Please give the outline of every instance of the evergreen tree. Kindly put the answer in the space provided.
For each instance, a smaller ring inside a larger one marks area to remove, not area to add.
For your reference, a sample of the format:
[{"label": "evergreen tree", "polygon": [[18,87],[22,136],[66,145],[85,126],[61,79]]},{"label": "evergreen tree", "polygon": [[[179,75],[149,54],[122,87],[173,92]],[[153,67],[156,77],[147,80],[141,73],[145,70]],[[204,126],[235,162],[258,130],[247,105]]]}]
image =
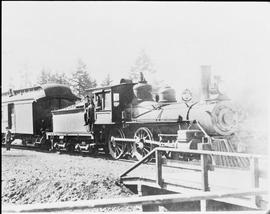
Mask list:
[{"label": "evergreen tree", "polygon": [[70,86],[69,78],[67,77],[65,73],[53,73],[49,70],[42,69],[41,73],[39,77],[38,83],[41,84],[55,83],[62,84]]},{"label": "evergreen tree", "polygon": [[107,86],[111,85],[113,81],[110,76],[110,75],[109,73],[103,81],[102,80],[101,86]]},{"label": "evergreen tree", "polygon": [[135,63],[131,68],[129,75],[129,79],[130,78],[135,82],[139,81],[140,73],[141,71],[144,75],[151,74],[155,74],[156,72],[156,71],[151,61],[149,56],[146,54],[144,50],[142,50],[139,55],[135,62]]},{"label": "evergreen tree", "polygon": [[143,74],[147,82],[152,85],[152,93],[154,94],[158,94],[159,88],[160,90],[162,84],[164,84],[163,81],[158,79],[156,74],[156,70],[152,62],[151,61],[150,57],[146,54],[144,50],[142,50],[139,55],[135,62],[135,63],[131,68],[129,75],[129,78],[132,79],[133,82],[138,82],[140,79],[140,73],[144,73]]},{"label": "evergreen tree", "polygon": [[44,84],[48,83],[49,80],[51,75],[50,71],[47,71],[43,68],[39,76],[38,80],[38,84]]},{"label": "evergreen tree", "polygon": [[70,86],[71,85],[69,79],[66,75],[65,73],[57,73],[52,75],[51,80],[52,82],[66,85]]},{"label": "evergreen tree", "polygon": [[77,69],[72,73],[71,86],[75,94],[80,97],[84,97],[87,94],[86,89],[96,87],[96,80],[92,79],[89,74],[87,70],[86,64],[81,60],[79,60],[78,63]]}]

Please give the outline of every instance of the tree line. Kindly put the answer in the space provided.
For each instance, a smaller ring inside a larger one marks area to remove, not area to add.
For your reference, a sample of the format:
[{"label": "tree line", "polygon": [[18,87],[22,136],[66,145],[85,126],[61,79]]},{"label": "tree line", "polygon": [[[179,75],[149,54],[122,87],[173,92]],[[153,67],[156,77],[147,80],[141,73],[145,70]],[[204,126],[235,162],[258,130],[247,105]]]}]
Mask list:
[{"label": "tree line", "polygon": [[[82,98],[86,95],[86,89],[93,88],[98,86],[97,82],[93,76],[89,71],[86,64],[81,60],[79,60],[76,69],[72,72],[70,76],[68,76],[64,73],[54,73],[49,70],[43,69],[40,74],[38,78],[38,84],[56,83],[68,85],[72,89],[73,93]],[[135,82],[139,81],[140,72],[152,75],[156,73],[156,70],[153,65],[149,56],[142,50],[139,55],[134,64],[131,68],[128,74],[128,78]],[[109,73],[101,83],[100,86],[105,86],[112,85],[113,81]],[[154,91],[156,91],[161,82],[154,79],[153,82],[154,87]]]}]

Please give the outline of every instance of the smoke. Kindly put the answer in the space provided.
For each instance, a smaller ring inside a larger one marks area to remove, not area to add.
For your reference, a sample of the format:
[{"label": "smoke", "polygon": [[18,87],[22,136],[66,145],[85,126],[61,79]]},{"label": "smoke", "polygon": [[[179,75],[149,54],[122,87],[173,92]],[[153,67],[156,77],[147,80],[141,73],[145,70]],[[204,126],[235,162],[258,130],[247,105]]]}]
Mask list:
[{"label": "smoke", "polygon": [[[239,140],[241,144],[245,144],[246,148],[246,152],[251,153],[255,153],[264,154],[268,151],[269,127],[269,102],[268,87],[265,83],[265,80],[258,81],[256,77],[251,81],[246,81],[239,84],[231,82],[227,87],[228,89],[227,91],[229,96],[236,105],[240,113],[241,118],[239,126],[239,130],[237,133]],[[236,87],[235,85],[239,85]]]}]

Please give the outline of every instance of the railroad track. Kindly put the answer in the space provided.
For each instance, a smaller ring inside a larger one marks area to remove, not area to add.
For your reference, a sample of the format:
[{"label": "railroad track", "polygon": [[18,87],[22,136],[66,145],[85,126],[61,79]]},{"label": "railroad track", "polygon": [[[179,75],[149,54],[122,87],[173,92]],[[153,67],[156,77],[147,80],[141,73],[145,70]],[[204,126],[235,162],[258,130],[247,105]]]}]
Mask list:
[{"label": "railroad track", "polygon": [[[64,151],[54,151],[56,150],[50,151],[39,147],[32,145],[34,146],[26,145],[11,145],[11,149],[28,150],[41,152],[48,153],[56,153],[69,155],[78,156],[100,158],[111,160],[116,160],[112,158],[111,159],[110,155],[105,154],[105,152],[100,152],[97,154],[92,154],[85,152],[80,152],[76,151],[72,152]],[[128,162],[135,163],[136,161],[137,160],[127,159],[119,159],[116,161]],[[6,147],[5,144],[2,144],[2,148],[4,148]]]},{"label": "railroad track", "polygon": [[[131,163],[135,163],[138,161],[134,159],[126,159],[131,156],[129,156],[126,158],[117,159],[117,160],[112,158],[109,154],[105,154],[105,152],[103,151],[98,152],[100,153],[95,154],[91,154],[87,152],[83,152],[73,151],[75,152],[61,151],[61,152],[53,150],[54,151],[49,151],[33,145],[34,146],[24,145],[11,145],[11,149],[28,150],[46,153],[57,153],[63,155],[76,156],[80,156],[92,158],[101,158],[107,160],[124,162]],[[199,163],[200,162],[195,163],[192,161],[190,162],[177,160],[176,162],[178,163],[171,165],[164,164],[163,167],[168,168],[179,168],[178,164],[183,165],[189,165],[194,164],[198,165]],[[156,165],[156,163],[151,161],[147,161],[143,164],[151,166]],[[5,146],[6,145],[2,144],[2,148],[4,147],[5,149]],[[176,161],[174,160],[169,160],[172,161]]]}]

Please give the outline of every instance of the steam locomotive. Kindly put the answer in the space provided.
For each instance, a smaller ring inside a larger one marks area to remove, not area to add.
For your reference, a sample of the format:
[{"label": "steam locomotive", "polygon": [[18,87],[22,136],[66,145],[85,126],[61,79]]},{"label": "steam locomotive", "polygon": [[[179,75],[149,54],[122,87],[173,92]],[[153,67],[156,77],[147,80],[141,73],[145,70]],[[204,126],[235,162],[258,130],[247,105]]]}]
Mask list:
[{"label": "steam locomotive", "polygon": [[[154,100],[151,92],[152,88],[142,76],[138,83],[133,83],[128,80],[122,79],[118,85],[95,88],[87,90],[88,95],[92,97],[96,103],[101,98],[100,107],[95,109],[95,121],[93,125],[93,132],[90,132],[89,126],[84,126],[84,102],[69,107],[52,111],[52,116],[53,132],[47,132],[47,137],[52,143],[53,148],[59,150],[96,152],[102,149],[111,155],[115,160],[127,155],[137,159],[141,159],[157,146],[161,146],[177,148],[193,149],[204,148],[222,151],[234,151],[233,147],[230,143],[230,138],[237,128],[238,123],[237,116],[237,112],[232,104],[227,97],[219,93],[215,99],[209,99],[208,94],[210,89],[209,85],[210,79],[209,73],[204,73],[202,80],[203,85],[202,89],[206,97],[202,102],[193,102],[188,99],[183,100],[183,102],[177,102],[175,98],[175,92],[172,88],[167,87],[160,91],[159,95]],[[178,154],[176,158],[191,158],[184,155],[180,157]]]},{"label": "steam locomotive", "polygon": [[[2,132],[4,127],[9,127],[16,138],[22,139],[24,145],[42,146],[59,151],[63,150],[95,153],[102,150],[111,155],[115,160],[125,156],[130,156],[137,159],[141,159],[157,146],[191,149],[208,149],[222,151],[235,151],[229,140],[237,128],[238,124],[237,112],[232,103],[227,97],[218,92],[214,99],[210,99],[210,72],[204,72],[202,76],[202,90],[204,97],[200,102],[192,102],[189,92],[184,94],[182,102],[176,102],[175,91],[169,87],[163,88],[154,100],[152,93],[152,88],[142,76],[138,84],[124,78],[117,85],[94,88],[87,90],[88,95],[93,98],[95,102],[100,101],[99,106],[95,106],[93,128],[90,132],[90,126],[84,126],[84,102],[77,103],[78,99],[67,86],[56,84],[49,84],[2,94]],[[181,158],[188,159],[193,157],[171,153],[169,156],[177,159]]]}]

